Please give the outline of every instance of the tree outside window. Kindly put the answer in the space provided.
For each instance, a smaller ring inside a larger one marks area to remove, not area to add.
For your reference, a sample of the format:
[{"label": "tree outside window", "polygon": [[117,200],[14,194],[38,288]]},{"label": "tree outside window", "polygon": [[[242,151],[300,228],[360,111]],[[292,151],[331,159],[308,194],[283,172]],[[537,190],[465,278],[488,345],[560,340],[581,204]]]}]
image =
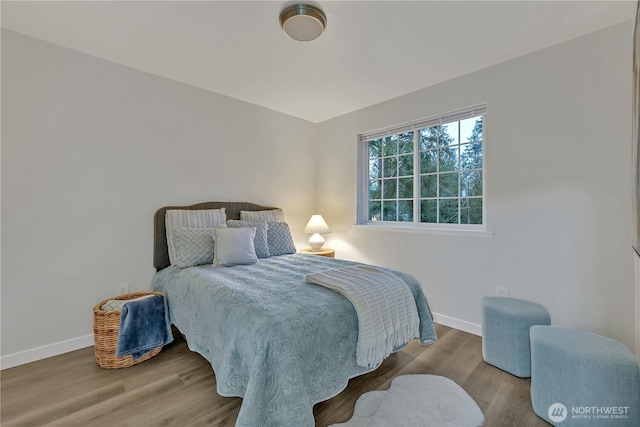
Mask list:
[{"label": "tree outside window", "polygon": [[483,144],[484,110],[479,114],[476,110],[466,114],[458,114],[455,120],[436,119],[422,126],[408,125],[405,129],[389,135],[372,138],[361,137],[367,156],[367,182],[368,188],[366,192],[367,222],[467,225],[483,225]]}]

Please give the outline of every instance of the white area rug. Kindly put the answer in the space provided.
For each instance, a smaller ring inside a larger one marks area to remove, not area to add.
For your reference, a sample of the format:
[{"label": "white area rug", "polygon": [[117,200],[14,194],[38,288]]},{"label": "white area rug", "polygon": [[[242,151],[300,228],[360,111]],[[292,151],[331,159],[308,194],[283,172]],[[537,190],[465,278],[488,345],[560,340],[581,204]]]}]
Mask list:
[{"label": "white area rug", "polygon": [[390,388],[386,390],[368,392],[359,397],[356,403],[353,416],[347,423],[335,424],[330,427],[383,427],[388,426],[401,427],[475,427],[482,426],[484,422],[484,416],[475,402],[463,389],[450,379],[441,376],[429,375],[403,375],[393,379]]}]

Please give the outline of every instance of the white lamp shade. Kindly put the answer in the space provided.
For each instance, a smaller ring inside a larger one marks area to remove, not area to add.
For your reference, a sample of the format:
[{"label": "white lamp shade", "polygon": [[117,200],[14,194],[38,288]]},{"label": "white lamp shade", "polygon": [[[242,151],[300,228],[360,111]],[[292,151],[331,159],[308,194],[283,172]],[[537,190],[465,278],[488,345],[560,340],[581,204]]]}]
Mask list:
[{"label": "white lamp shade", "polygon": [[323,234],[331,232],[327,224],[321,215],[312,215],[304,230],[304,233],[311,234]]}]

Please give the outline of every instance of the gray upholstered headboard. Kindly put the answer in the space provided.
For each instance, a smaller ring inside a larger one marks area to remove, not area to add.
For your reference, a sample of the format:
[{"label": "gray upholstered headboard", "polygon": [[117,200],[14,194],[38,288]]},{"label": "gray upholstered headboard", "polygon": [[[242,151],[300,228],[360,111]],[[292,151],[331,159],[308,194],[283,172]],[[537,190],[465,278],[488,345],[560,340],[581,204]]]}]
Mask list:
[{"label": "gray upholstered headboard", "polygon": [[187,206],[169,206],[158,209],[155,214],[154,219],[154,266],[157,271],[164,269],[170,265],[166,236],[165,215],[166,210],[173,209],[197,210],[208,209],[218,209],[224,207],[226,210],[226,215],[227,219],[240,219],[240,210],[251,211],[277,209],[273,207],[267,207],[251,203],[241,202],[204,202],[198,204]]}]

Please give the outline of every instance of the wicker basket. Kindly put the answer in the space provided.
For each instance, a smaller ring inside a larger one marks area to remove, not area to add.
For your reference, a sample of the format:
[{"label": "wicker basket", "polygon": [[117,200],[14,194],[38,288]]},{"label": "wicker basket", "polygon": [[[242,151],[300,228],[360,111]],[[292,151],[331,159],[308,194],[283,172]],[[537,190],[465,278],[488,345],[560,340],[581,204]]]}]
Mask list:
[{"label": "wicker basket", "polygon": [[116,357],[116,353],[121,310],[104,311],[100,308],[109,300],[129,300],[147,295],[165,295],[161,292],[136,292],[122,295],[102,301],[93,308],[94,314],[94,338],[95,358],[98,365],[103,368],[108,369],[124,368],[129,367],[147,360],[161,352],[162,346],[157,347],[150,352],[134,361],[131,355]]}]

